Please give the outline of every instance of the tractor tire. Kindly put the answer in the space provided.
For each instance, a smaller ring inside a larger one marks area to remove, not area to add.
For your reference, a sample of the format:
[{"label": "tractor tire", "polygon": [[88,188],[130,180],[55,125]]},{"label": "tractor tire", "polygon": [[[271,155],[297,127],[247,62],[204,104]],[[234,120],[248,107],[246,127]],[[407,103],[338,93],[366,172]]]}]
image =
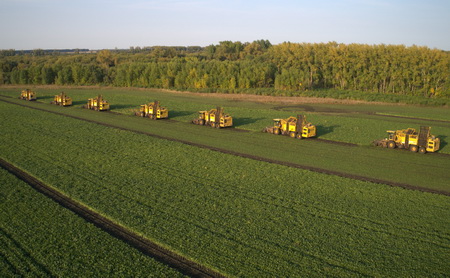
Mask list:
[{"label": "tractor tire", "polygon": [[393,141],[389,141],[387,145],[388,147],[388,148],[392,149],[396,148],[396,143]]},{"label": "tractor tire", "polygon": [[410,151],[414,152],[418,152],[418,146],[416,145],[411,145],[409,148]]},{"label": "tractor tire", "polygon": [[275,130],[274,128],[273,134],[278,135],[280,134],[280,129],[276,128]]},{"label": "tractor tire", "polygon": [[291,138],[295,138],[296,137],[296,133],[294,132],[290,132],[289,135]]},{"label": "tractor tire", "polygon": [[205,120],[201,119],[200,119],[198,123],[200,125],[204,125],[205,124]]},{"label": "tractor tire", "polygon": [[427,152],[425,147],[420,147],[419,149],[419,153],[422,154],[426,154]]},{"label": "tractor tire", "polygon": [[216,127],[216,123],[215,122],[211,122],[211,127],[215,128]]},{"label": "tractor tire", "polygon": [[301,133],[297,133],[296,138],[302,140],[300,139],[304,139],[303,138]]}]

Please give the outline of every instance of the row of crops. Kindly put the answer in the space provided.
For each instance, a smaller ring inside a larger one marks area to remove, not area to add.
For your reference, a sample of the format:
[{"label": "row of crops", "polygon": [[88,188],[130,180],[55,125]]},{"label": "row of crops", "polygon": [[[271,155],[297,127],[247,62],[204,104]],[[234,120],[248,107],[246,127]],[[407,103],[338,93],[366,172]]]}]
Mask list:
[{"label": "row of crops", "polygon": [[272,276],[356,276],[360,275],[381,276],[439,276],[449,273],[448,260],[450,206],[446,196],[417,192],[266,163],[211,151],[64,117],[0,102],[0,117],[9,121],[1,121],[0,153],[2,157],[99,212],[139,233],[195,260],[230,275],[251,277]]},{"label": "row of crops", "polygon": [[0,168],[0,182],[2,186],[0,208],[0,243],[1,249],[0,276],[5,277],[71,277],[75,275],[79,277],[91,277],[124,276],[133,277],[144,276],[149,277],[152,272],[158,277],[183,277],[179,273],[144,255],[102,231],[38,193],[26,184],[4,170]]},{"label": "row of crops", "polygon": [[[197,111],[211,109],[218,105],[226,107],[226,112],[232,114],[234,124],[237,128],[260,132],[264,127],[272,125],[272,119],[294,116],[298,113],[307,115],[309,121],[316,125],[319,138],[352,143],[367,146],[374,140],[386,137],[386,130],[404,129],[410,127],[418,129],[421,125],[432,126],[432,133],[444,139],[450,138],[450,110],[446,108],[426,107],[399,105],[379,105],[361,104],[347,105],[325,104],[290,104],[286,98],[284,103],[269,103],[237,101],[229,98],[221,99],[212,94],[212,97],[206,97],[189,94],[149,91],[114,89],[95,90],[91,89],[69,89],[65,91],[74,99],[75,107],[80,107],[85,104],[87,99],[99,93],[103,94],[110,103],[113,111],[128,115],[132,115],[139,105],[156,99],[161,101],[162,105],[168,107],[171,119],[187,123],[197,116]],[[49,103],[60,90],[51,89],[37,90],[40,101]],[[4,89],[1,93],[14,97],[18,97],[18,89]],[[450,153],[450,149],[445,142],[439,152]],[[407,118],[395,118],[387,116],[401,116]]]},{"label": "row of crops", "polygon": [[[433,154],[422,156],[415,153],[399,150],[391,150],[367,146],[345,146],[325,143],[317,140],[294,140],[288,137],[276,136],[258,131],[250,132],[237,132],[232,129],[217,130],[193,125],[188,122],[180,121],[153,121],[146,119],[118,114],[106,113],[100,113],[76,107],[62,108],[58,106],[12,99],[2,98],[7,101],[43,110],[88,120],[134,131],[148,133],[165,138],[201,145],[211,148],[218,148],[236,153],[255,156],[259,159],[280,161],[284,163],[293,163],[299,167],[309,169],[314,168],[321,172],[330,172],[344,176],[351,176],[366,180],[376,180],[382,183],[417,187],[427,190],[436,190],[442,192],[449,192],[448,184],[450,161],[447,156]],[[363,126],[354,134],[372,132],[373,126],[377,126],[376,119],[371,119],[371,125]],[[339,117],[348,121],[360,118],[350,117]],[[394,118],[397,124],[405,120]],[[446,125],[445,121],[436,123]],[[329,119],[338,117],[329,115]],[[260,109],[255,111],[263,113]],[[446,144],[443,139],[442,146]],[[429,179],[432,172],[433,178]]]}]

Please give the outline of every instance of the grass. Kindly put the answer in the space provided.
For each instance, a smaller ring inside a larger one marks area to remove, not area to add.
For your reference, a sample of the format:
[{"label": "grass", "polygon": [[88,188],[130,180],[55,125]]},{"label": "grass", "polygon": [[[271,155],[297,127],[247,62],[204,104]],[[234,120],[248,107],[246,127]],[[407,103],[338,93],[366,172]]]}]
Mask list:
[{"label": "grass", "polygon": [[[0,152],[3,157],[81,202],[122,224],[183,254],[232,276],[253,277],[293,276],[321,277],[328,276],[444,276],[450,272],[448,260],[450,205],[446,196],[413,191],[306,171],[233,156],[77,120],[0,102],[0,116],[9,120],[1,122]],[[144,123],[151,129],[164,130],[159,126],[168,124],[143,119],[83,111],[87,115],[100,119],[110,117],[117,121],[121,119],[129,126]],[[204,134],[235,134],[231,132],[192,126],[188,129],[198,137]],[[259,134],[270,140],[280,140],[290,146],[291,139]],[[259,142],[253,133],[235,133]],[[336,164],[336,160],[318,158]],[[181,128],[183,123],[169,123]],[[317,143],[305,141],[307,147]],[[183,137],[195,137],[186,132]],[[401,157],[403,153],[397,152],[395,158]],[[411,160],[417,157],[407,152]],[[228,147],[238,144],[230,142]],[[70,112],[78,110],[69,108]]]},{"label": "grass", "polygon": [[1,248],[0,277],[94,277],[119,276],[136,277],[141,276],[152,277],[185,277],[179,273],[132,248],[80,218],[37,192],[29,186],[5,170],[0,169],[0,182],[2,186],[0,208],[0,244]]}]

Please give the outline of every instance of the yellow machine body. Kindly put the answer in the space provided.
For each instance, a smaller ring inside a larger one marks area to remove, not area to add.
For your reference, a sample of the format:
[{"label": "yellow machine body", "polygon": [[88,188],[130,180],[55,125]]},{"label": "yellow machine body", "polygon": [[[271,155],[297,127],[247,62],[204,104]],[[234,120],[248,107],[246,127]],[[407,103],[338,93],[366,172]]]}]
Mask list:
[{"label": "yellow machine body", "polygon": [[88,103],[84,106],[85,108],[100,111],[106,111],[110,109],[110,107],[109,103],[105,100],[103,99],[102,95],[97,96],[99,97],[94,98],[90,98],[88,99]]},{"label": "yellow machine body", "polygon": [[163,119],[168,118],[169,110],[165,107],[160,106],[159,101],[155,101],[147,104],[141,105],[138,113],[135,113],[139,116],[146,117],[148,117],[152,119]]},{"label": "yellow machine body", "polygon": [[387,130],[388,137],[384,139],[375,141],[374,142],[375,145],[390,148],[401,148],[408,149],[414,152],[418,152],[423,154],[427,152],[435,152],[439,150],[440,146],[440,139],[430,134],[431,127],[421,126],[418,132],[413,128],[404,129],[400,130]]},{"label": "yellow machine body", "polygon": [[70,106],[72,105],[72,101],[71,97],[67,96],[64,92],[62,92],[58,95],[55,95],[54,100],[50,103],[52,104],[56,104],[62,106]]},{"label": "yellow machine body", "polygon": [[266,132],[278,135],[278,134],[287,135],[291,137],[301,139],[306,138],[310,138],[316,136],[316,126],[306,121],[306,116],[302,115],[298,115],[296,118],[292,116],[286,119],[273,119],[273,127],[266,127],[262,132]]},{"label": "yellow machine body", "polygon": [[20,96],[19,98],[24,100],[33,101],[37,99],[36,93],[33,91],[29,89],[27,89],[22,91]]},{"label": "yellow machine body", "polygon": [[199,111],[198,114],[199,112],[198,118],[191,121],[195,124],[202,125],[208,125],[217,128],[232,127],[233,125],[233,121],[232,117],[228,114],[224,113],[223,108],[221,107],[217,107],[216,109],[212,109],[208,111]]}]

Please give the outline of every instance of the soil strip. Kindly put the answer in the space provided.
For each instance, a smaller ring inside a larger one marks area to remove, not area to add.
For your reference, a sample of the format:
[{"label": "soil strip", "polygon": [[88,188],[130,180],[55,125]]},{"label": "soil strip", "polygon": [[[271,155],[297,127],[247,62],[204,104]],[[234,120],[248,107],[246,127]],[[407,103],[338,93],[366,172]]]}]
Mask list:
[{"label": "soil strip", "polygon": [[232,155],[251,159],[276,164],[301,169],[307,170],[320,173],[338,176],[357,180],[370,182],[408,189],[450,196],[450,192],[422,187],[408,184],[373,178],[352,174],[326,169],[284,161],[275,160],[268,158],[229,150],[183,140],[164,136],[148,132],[121,127],[93,120],[48,110],[36,107],[32,107],[24,104],[19,104],[5,100],[1,100],[5,102],[38,110],[64,116],[113,128],[151,136],[155,138],[182,143],[188,145],[198,147]]},{"label": "soil strip", "polygon": [[46,196],[52,199],[62,206],[74,212],[83,218],[115,237],[123,241],[137,249],[143,253],[177,270],[186,275],[193,277],[226,277],[215,271],[186,258],[167,249],[149,240],[138,235],[122,226],[119,225],[104,217],[72,199],[27,173],[16,167],[10,163],[0,158],[0,166],[28,184],[36,190]]}]

